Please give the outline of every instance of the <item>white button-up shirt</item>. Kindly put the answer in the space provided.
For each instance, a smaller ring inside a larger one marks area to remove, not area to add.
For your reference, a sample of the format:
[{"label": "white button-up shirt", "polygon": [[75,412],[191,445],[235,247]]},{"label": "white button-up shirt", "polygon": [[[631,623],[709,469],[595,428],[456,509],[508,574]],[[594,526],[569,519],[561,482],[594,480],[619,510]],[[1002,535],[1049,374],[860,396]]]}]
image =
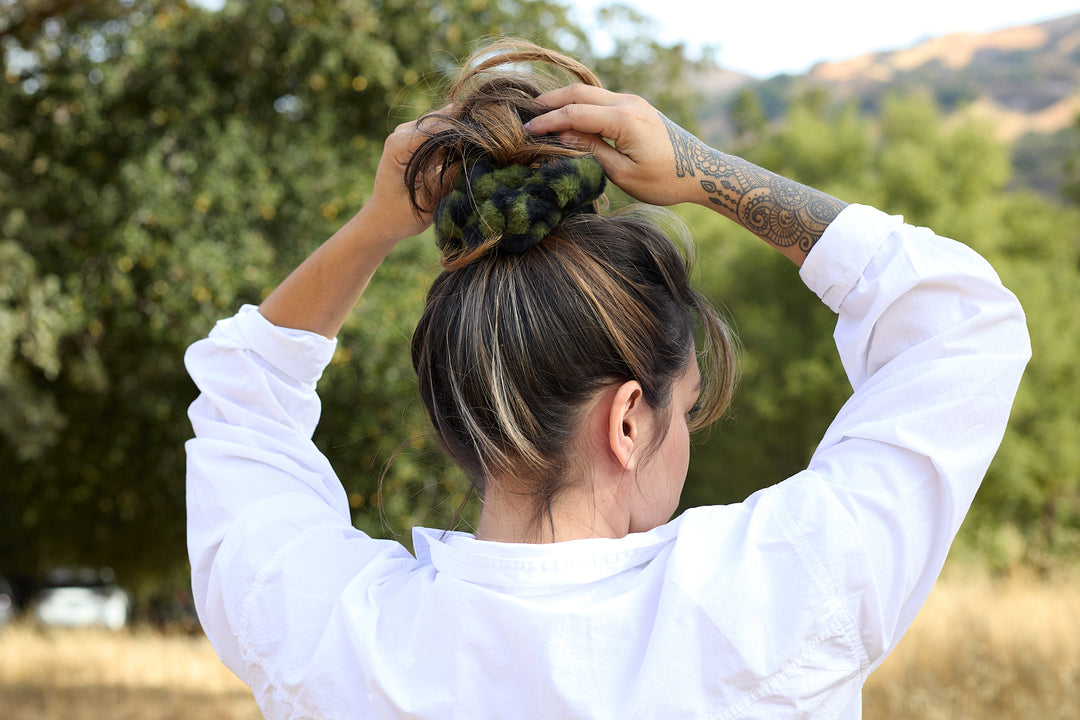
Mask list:
[{"label": "white button-up shirt", "polygon": [[189,410],[196,437],[188,443],[189,544],[195,599],[202,624],[223,661],[250,686],[267,718],[599,719],[858,718],[862,684],[900,638],[928,594],[1005,428],[1011,402],[1030,351],[1022,310],[988,265],[970,249],[867,207],[850,206],[835,220],[801,267],[801,278],[838,314],[835,340],[854,392],[830,427],[806,470],[733,505],[693,509],[657,529],[619,539],[591,539],[544,545],[494,543],[465,534],[415,529],[415,557],[398,543],[372,539],[352,527],[345,493],[329,463],[310,440],[321,411],[315,385],[334,351],[334,342],[314,334],[275,327],[249,306],[190,348],[185,363],[202,393]]}]

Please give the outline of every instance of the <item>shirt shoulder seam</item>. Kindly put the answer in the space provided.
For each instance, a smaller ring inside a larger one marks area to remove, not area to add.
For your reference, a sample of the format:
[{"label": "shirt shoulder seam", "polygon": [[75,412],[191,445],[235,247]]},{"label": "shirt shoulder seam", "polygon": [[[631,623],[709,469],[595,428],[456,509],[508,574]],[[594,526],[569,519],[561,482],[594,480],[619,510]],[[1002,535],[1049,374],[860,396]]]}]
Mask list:
[{"label": "shirt shoulder seam", "polygon": [[812,578],[822,588],[835,615],[840,621],[840,628],[848,645],[856,651],[859,664],[860,681],[864,681],[868,676],[871,664],[869,656],[858,631],[856,622],[840,600],[840,594],[836,581],[814,551],[781,493],[767,493],[768,500],[776,506],[779,515],[790,534],[791,541],[801,561],[808,569]]}]

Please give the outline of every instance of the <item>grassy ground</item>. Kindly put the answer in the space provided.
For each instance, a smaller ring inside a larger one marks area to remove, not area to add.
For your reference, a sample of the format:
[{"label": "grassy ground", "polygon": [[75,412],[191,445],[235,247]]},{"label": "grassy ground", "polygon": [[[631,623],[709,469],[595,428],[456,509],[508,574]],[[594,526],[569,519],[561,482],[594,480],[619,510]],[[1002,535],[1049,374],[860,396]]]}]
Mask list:
[{"label": "grassy ground", "polygon": [[1080,580],[1035,581],[1021,578],[997,581],[954,574],[939,582],[919,616],[896,650],[869,679],[864,692],[864,718],[936,720],[979,718],[990,720],[1075,720],[1080,717]]},{"label": "grassy ground", "polygon": [[148,630],[113,632],[102,629],[70,630],[44,630],[21,623],[0,630],[0,718],[14,720],[258,720],[261,716],[248,689],[219,662],[205,637],[167,636]]},{"label": "grassy ground", "polygon": [[[1021,720],[1074,720],[1080,717],[1080,581],[990,580],[982,576],[966,577],[955,573],[939,583],[922,613],[892,656],[871,678],[864,692],[864,716],[869,719],[910,720]],[[210,720],[256,720],[260,716],[248,690],[219,663],[206,639],[163,635],[149,631],[44,631],[23,623],[0,630],[0,717],[9,720],[177,720],[191,718]]]}]

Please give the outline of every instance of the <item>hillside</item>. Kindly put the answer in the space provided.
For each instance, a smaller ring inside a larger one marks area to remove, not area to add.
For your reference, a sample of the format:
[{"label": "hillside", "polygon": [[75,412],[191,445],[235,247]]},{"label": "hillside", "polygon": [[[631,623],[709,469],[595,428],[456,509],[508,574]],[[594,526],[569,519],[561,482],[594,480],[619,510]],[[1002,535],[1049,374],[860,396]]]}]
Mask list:
[{"label": "hillside", "polygon": [[896,90],[930,91],[945,111],[962,110],[990,120],[1003,140],[1014,140],[1029,132],[1052,133],[1071,125],[1080,113],[1080,13],[1037,25],[1011,28],[987,34],[954,34],[931,39],[907,49],[861,56],[840,62],[818,64],[806,77],[807,82],[831,88],[838,97],[856,96],[863,105],[875,106],[885,93]]},{"label": "hillside", "polygon": [[854,100],[867,114],[875,114],[890,93],[914,93],[930,95],[945,113],[973,116],[988,122],[1000,140],[1013,146],[1014,184],[1033,188],[1056,197],[1070,172],[1069,159],[1080,155],[1080,134],[1074,130],[1080,117],[1080,13],[1043,23],[982,34],[953,34],[930,39],[908,48],[864,55],[837,62],[821,63],[802,76],[781,75],[761,81],[716,68],[695,79],[704,97],[699,131],[713,143],[729,144],[737,138],[730,109],[736,96],[747,89],[752,90],[769,120],[783,117],[792,98],[819,87],[839,102]]}]

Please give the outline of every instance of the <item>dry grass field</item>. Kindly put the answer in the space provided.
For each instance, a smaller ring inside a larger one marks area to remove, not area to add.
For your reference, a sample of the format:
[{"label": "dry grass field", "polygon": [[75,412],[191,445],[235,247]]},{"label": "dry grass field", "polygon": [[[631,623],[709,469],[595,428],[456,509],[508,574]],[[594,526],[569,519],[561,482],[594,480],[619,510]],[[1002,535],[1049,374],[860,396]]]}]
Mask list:
[{"label": "dry grass field", "polygon": [[[1080,581],[990,580],[980,575],[970,579],[954,573],[939,583],[923,611],[894,654],[872,677],[864,692],[864,717],[874,720],[1021,720],[1075,720],[1080,717]],[[0,718],[7,720],[256,720],[260,715],[247,689],[221,665],[203,637],[165,636],[145,629],[116,633],[100,630],[46,632],[25,623],[0,630]]]},{"label": "dry grass field", "polygon": [[864,690],[864,717],[868,719],[913,720],[1077,720],[1080,716],[1080,579],[1041,581],[1024,578],[992,581],[983,576],[966,577],[962,574],[951,574],[938,583],[919,616],[895,651],[869,680]]},{"label": "dry grass field", "polygon": [[0,630],[0,718],[7,720],[255,720],[262,718],[248,689],[220,663],[204,636],[167,636],[151,630],[114,632],[103,629],[41,629],[29,624],[19,623]]}]

